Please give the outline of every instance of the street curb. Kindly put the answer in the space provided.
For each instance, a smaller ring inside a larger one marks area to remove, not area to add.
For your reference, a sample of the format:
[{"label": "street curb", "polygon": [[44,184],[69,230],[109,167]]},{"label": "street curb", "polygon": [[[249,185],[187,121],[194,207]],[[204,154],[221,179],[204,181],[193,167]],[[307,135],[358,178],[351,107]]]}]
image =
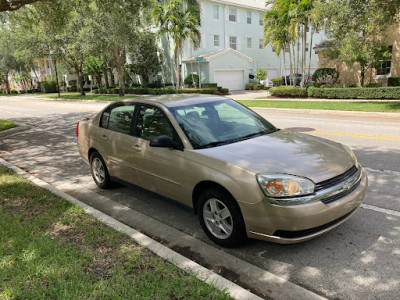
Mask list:
[{"label": "street curb", "polygon": [[228,293],[236,299],[241,299],[256,300],[263,299],[258,296],[215,273],[207,269],[193,261],[172,250],[150,238],[149,237],[101,212],[69,195],[55,188],[49,184],[31,175],[17,167],[0,158],[0,164],[15,171],[18,174],[34,183],[36,185],[43,188],[64,199],[80,207],[88,214],[92,216],[108,226],[118,231],[127,235],[137,243],[145,247],[157,255],[169,261],[181,269],[195,276],[200,280],[213,285],[220,290]]},{"label": "street curb", "polygon": [[0,139],[7,136],[24,131],[30,129],[30,126],[19,126],[17,127],[12,128],[2,131],[0,131]]}]

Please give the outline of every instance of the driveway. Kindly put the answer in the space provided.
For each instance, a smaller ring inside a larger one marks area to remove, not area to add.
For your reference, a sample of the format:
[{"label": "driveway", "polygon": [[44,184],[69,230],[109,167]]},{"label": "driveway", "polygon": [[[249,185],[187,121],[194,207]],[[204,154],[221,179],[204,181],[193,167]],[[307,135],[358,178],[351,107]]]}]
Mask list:
[{"label": "driveway", "polygon": [[[28,96],[18,98],[0,97],[0,119],[8,119],[23,125],[29,125],[30,129],[0,140],[0,155],[4,159],[56,186],[98,209],[106,210],[116,218],[122,217],[124,209],[113,210],[113,203],[122,204],[161,223],[157,227],[133,220],[133,226],[197,261],[238,282],[265,297],[278,298],[271,288],[263,289],[261,280],[269,281],[269,273],[324,297],[335,299],[397,299],[400,292],[400,198],[400,119],[385,118],[385,114],[350,114],[263,109],[257,110],[278,127],[297,127],[293,130],[303,131],[314,129],[311,134],[345,143],[353,148],[359,160],[368,171],[370,182],[370,188],[363,205],[350,220],[329,233],[317,239],[296,245],[280,245],[252,240],[244,247],[233,249],[220,249],[209,241],[198,225],[197,217],[189,209],[170,200],[136,187],[119,186],[111,190],[100,190],[94,184],[88,168],[79,157],[76,146],[75,129],[77,121],[86,115],[101,109],[105,104],[99,103],[65,102],[36,100]],[[160,227],[171,228],[183,234],[178,241],[171,240],[171,235]],[[247,266],[245,272],[239,274],[235,266]],[[201,245],[208,249],[215,249],[210,252],[204,252]],[[251,270],[262,270],[266,273],[256,273]]]}]

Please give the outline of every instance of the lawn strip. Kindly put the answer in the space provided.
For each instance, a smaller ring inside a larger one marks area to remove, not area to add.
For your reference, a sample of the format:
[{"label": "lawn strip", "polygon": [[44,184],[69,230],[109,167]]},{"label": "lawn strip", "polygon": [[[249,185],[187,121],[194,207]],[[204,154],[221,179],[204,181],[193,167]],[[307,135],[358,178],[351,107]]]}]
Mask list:
[{"label": "lawn strip", "polygon": [[14,123],[9,121],[3,120],[0,119],[0,131],[6,130],[12,128],[19,126],[17,125],[19,124]]},{"label": "lawn strip", "polygon": [[41,95],[40,98],[52,98],[56,99],[75,100],[88,100],[109,101],[116,101],[134,98],[138,96],[131,95],[129,96],[108,95],[99,95],[87,94],[84,96],[82,96],[78,93],[62,93],[59,98],[57,94],[53,94]]},{"label": "lawn strip", "polygon": [[0,299],[57,299],[61,298],[78,299],[130,299],[231,299],[226,294],[188,274],[135,243],[127,237],[86,214],[81,209],[24,179],[5,167],[0,167]]},{"label": "lawn strip", "polygon": [[273,100],[240,100],[239,102],[249,107],[281,108],[296,109],[309,109],[330,110],[353,111],[380,112],[400,112],[400,101],[375,102],[369,101],[309,101],[305,100],[301,101]]}]

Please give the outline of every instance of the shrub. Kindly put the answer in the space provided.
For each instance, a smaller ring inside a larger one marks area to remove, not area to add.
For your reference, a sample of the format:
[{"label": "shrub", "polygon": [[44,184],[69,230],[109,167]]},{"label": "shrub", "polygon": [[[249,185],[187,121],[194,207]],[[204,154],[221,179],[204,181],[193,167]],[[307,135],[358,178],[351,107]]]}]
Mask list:
[{"label": "shrub", "polygon": [[11,90],[10,88],[10,93],[13,94],[18,94],[18,91],[12,88]]},{"label": "shrub", "polygon": [[400,87],[390,87],[368,88],[317,88],[313,87],[308,89],[308,96],[316,98],[342,99],[400,99]]},{"label": "shrub", "polygon": [[388,86],[400,86],[400,77],[389,77],[388,80]]},{"label": "shrub", "polygon": [[272,96],[281,97],[307,97],[307,90],[306,88],[294,87],[290,86],[286,87],[274,87],[270,89],[269,90]]},{"label": "shrub", "polygon": [[373,88],[382,87],[382,84],[381,83],[371,82],[364,85],[365,88]]},{"label": "shrub", "polygon": [[201,84],[202,88],[214,88],[214,87],[218,88],[218,84],[216,83],[203,83]]},{"label": "shrub", "polygon": [[355,83],[349,83],[351,84],[346,84],[345,87],[348,88],[356,88],[359,86]]},{"label": "shrub", "polygon": [[41,92],[46,93],[56,93],[57,91],[57,83],[54,81],[43,81],[45,82],[40,82],[39,84],[41,91]]},{"label": "shrub", "polygon": [[20,95],[21,94],[24,94],[28,91],[24,90],[19,90]]},{"label": "shrub", "polygon": [[221,94],[225,95],[229,94],[229,89],[227,88],[222,88],[220,92]]},{"label": "shrub", "polygon": [[197,87],[199,82],[199,76],[197,74],[191,73],[189,74],[188,74],[184,80],[184,82],[185,86],[190,87]]},{"label": "shrub", "polygon": [[77,84],[77,80],[69,80],[68,82],[69,86],[74,87],[75,86],[76,88]]},{"label": "shrub", "polygon": [[259,68],[258,70],[257,68],[256,75],[257,79],[261,80],[265,80],[267,77],[267,70]]},{"label": "shrub", "polygon": [[332,84],[336,83],[339,76],[339,72],[334,68],[320,68],[316,70],[312,76],[312,81],[320,83],[327,83]]},{"label": "shrub", "polygon": [[248,83],[245,85],[245,89],[248,90],[259,90],[263,88],[263,85],[256,83]]},{"label": "shrub", "polygon": [[281,78],[273,78],[272,81],[274,87],[278,87],[283,85],[283,79]]}]

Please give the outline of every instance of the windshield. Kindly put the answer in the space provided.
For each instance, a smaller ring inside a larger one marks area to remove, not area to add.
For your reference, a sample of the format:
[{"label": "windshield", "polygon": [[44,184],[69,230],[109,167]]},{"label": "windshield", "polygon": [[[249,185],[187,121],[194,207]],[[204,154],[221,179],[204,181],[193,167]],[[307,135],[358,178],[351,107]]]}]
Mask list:
[{"label": "windshield", "polygon": [[232,100],[224,100],[220,101],[201,103],[192,105],[168,108],[174,116],[192,144],[193,148],[197,149],[214,147],[243,140],[277,131],[275,127],[263,118],[251,110]]}]

